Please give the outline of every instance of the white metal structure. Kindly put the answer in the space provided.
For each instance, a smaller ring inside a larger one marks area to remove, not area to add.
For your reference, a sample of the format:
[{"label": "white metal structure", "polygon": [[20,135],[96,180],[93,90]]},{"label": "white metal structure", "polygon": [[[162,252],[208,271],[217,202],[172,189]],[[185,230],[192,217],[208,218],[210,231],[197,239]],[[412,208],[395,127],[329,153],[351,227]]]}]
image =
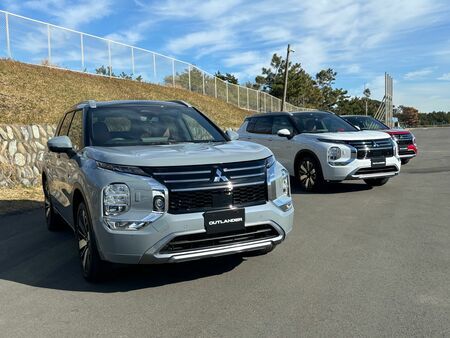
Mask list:
[{"label": "white metal structure", "polygon": [[373,131],[360,131],[349,124],[333,113],[315,111],[311,112],[278,113],[260,114],[248,117],[238,131],[241,140],[246,140],[264,145],[271,149],[279,162],[288,169],[291,176],[295,176],[304,190],[309,191],[321,186],[325,181],[338,181],[358,179],[362,179],[368,184],[373,186],[386,184],[388,178],[398,174],[400,170],[400,162],[396,143],[386,133]]},{"label": "white metal structure", "polygon": [[[226,82],[203,70],[189,63],[148,50],[40,21],[0,10],[0,58],[4,57],[27,63],[36,64],[95,74],[99,74],[99,70],[102,66],[104,71],[98,75],[125,77],[163,85],[181,88],[194,92],[218,98],[244,109],[255,112],[281,111],[281,100],[264,92]],[[285,111],[304,110],[286,102]]]},{"label": "white metal structure", "polygon": [[379,107],[377,111],[374,116],[377,120],[384,121],[385,124],[391,128],[392,128],[394,124],[393,115],[393,78],[387,73],[385,73],[385,94]]}]

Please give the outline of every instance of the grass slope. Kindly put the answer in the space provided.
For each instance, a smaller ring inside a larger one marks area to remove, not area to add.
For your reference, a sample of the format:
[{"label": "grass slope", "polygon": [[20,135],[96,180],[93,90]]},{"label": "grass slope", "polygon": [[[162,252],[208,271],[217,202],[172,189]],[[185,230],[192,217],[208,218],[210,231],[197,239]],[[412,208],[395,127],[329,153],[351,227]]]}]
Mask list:
[{"label": "grass slope", "polygon": [[24,124],[41,123],[57,123],[63,112],[75,104],[88,99],[103,100],[134,99],[165,100],[183,100],[189,102],[206,114],[221,127],[238,127],[250,112],[241,109],[214,98],[180,89],[127,80],[117,79],[97,76],[39,66],[25,64],[8,60],[0,59],[0,123]]}]

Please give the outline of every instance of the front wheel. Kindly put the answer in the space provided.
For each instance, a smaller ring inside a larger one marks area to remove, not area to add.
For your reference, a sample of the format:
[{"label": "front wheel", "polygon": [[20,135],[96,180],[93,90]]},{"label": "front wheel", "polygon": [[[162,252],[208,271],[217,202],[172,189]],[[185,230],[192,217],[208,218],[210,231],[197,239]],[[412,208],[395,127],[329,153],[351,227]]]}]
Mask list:
[{"label": "front wheel", "polygon": [[315,158],[308,156],[299,159],[296,168],[296,176],[302,190],[310,192],[311,191],[316,191],[322,187],[324,183],[323,175],[320,164]]},{"label": "front wheel", "polygon": [[85,204],[81,202],[78,207],[75,231],[83,277],[90,282],[99,282],[107,271],[107,262],[101,260],[97,247],[91,221]]},{"label": "front wheel", "polygon": [[388,182],[389,178],[374,178],[372,179],[366,179],[364,180],[367,185],[372,186],[380,186],[384,185]]},{"label": "front wheel", "polygon": [[54,207],[51,198],[48,181],[45,179],[43,183],[44,199],[44,209],[47,228],[48,230],[53,232],[62,230],[64,226],[63,220],[54,209]]},{"label": "front wheel", "polygon": [[403,159],[401,159],[401,164],[404,165],[405,165],[411,160],[407,158]]}]

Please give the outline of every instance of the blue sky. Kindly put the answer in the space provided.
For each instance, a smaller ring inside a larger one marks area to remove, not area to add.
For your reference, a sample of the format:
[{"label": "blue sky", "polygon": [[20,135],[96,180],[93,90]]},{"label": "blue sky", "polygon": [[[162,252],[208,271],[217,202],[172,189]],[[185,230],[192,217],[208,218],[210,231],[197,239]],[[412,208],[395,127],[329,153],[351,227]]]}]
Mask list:
[{"label": "blue sky", "polygon": [[371,90],[374,98],[381,99],[384,92],[384,71],[390,73],[394,79],[394,104],[412,105],[425,112],[435,110],[450,111],[450,2],[445,0],[380,0],[376,1],[318,0],[247,1],[241,0],[162,0],[156,1],[134,0],[25,0],[19,1],[1,0],[0,9],[134,45],[174,57],[194,64],[212,73],[218,70],[235,74],[243,82],[254,79],[263,66],[268,66],[271,56],[275,52],[285,54],[286,45],[290,42],[295,51],[293,61],[300,62],[309,73],[314,74],[321,69],[331,67],[338,72],[337,86],[347,89],[350,94],[360,96],[365,83]]}]

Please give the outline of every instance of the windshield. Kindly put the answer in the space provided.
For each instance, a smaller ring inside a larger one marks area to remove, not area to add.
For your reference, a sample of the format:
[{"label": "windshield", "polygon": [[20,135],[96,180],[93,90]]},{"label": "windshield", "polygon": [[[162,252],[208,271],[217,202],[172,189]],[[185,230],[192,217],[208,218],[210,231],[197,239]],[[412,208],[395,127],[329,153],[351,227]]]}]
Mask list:
[{"label": "windshield", "polygon": [[217,127],[210,123],[207,119],[194,109],[186,107],[180,107],[157,105],[142,105],[140,106],[127,106],[101,107],[91,110],[90,127],[90,140],[92,145],[97,146],[127,146],[148,145],[171,144],[189,142],[201,143],[214,142],[225,142],[226,140]]},{"label": "windshield", "polygon": [[347,116],[343,118],[348,121],[350,123],[355,126],[357,126],[362,130],[384,130],[389,129],[388,127],[376,119],[372,117],[368,116]]},{"label": "windshield", "polygon": [[293,114],[293,118],[300,133],[317,133],[340,132],[348,132],[359,131],[351,125],[341,118],[335,115],[330,113],[320,112],[315,112],[313,113],[297,113]]}]

